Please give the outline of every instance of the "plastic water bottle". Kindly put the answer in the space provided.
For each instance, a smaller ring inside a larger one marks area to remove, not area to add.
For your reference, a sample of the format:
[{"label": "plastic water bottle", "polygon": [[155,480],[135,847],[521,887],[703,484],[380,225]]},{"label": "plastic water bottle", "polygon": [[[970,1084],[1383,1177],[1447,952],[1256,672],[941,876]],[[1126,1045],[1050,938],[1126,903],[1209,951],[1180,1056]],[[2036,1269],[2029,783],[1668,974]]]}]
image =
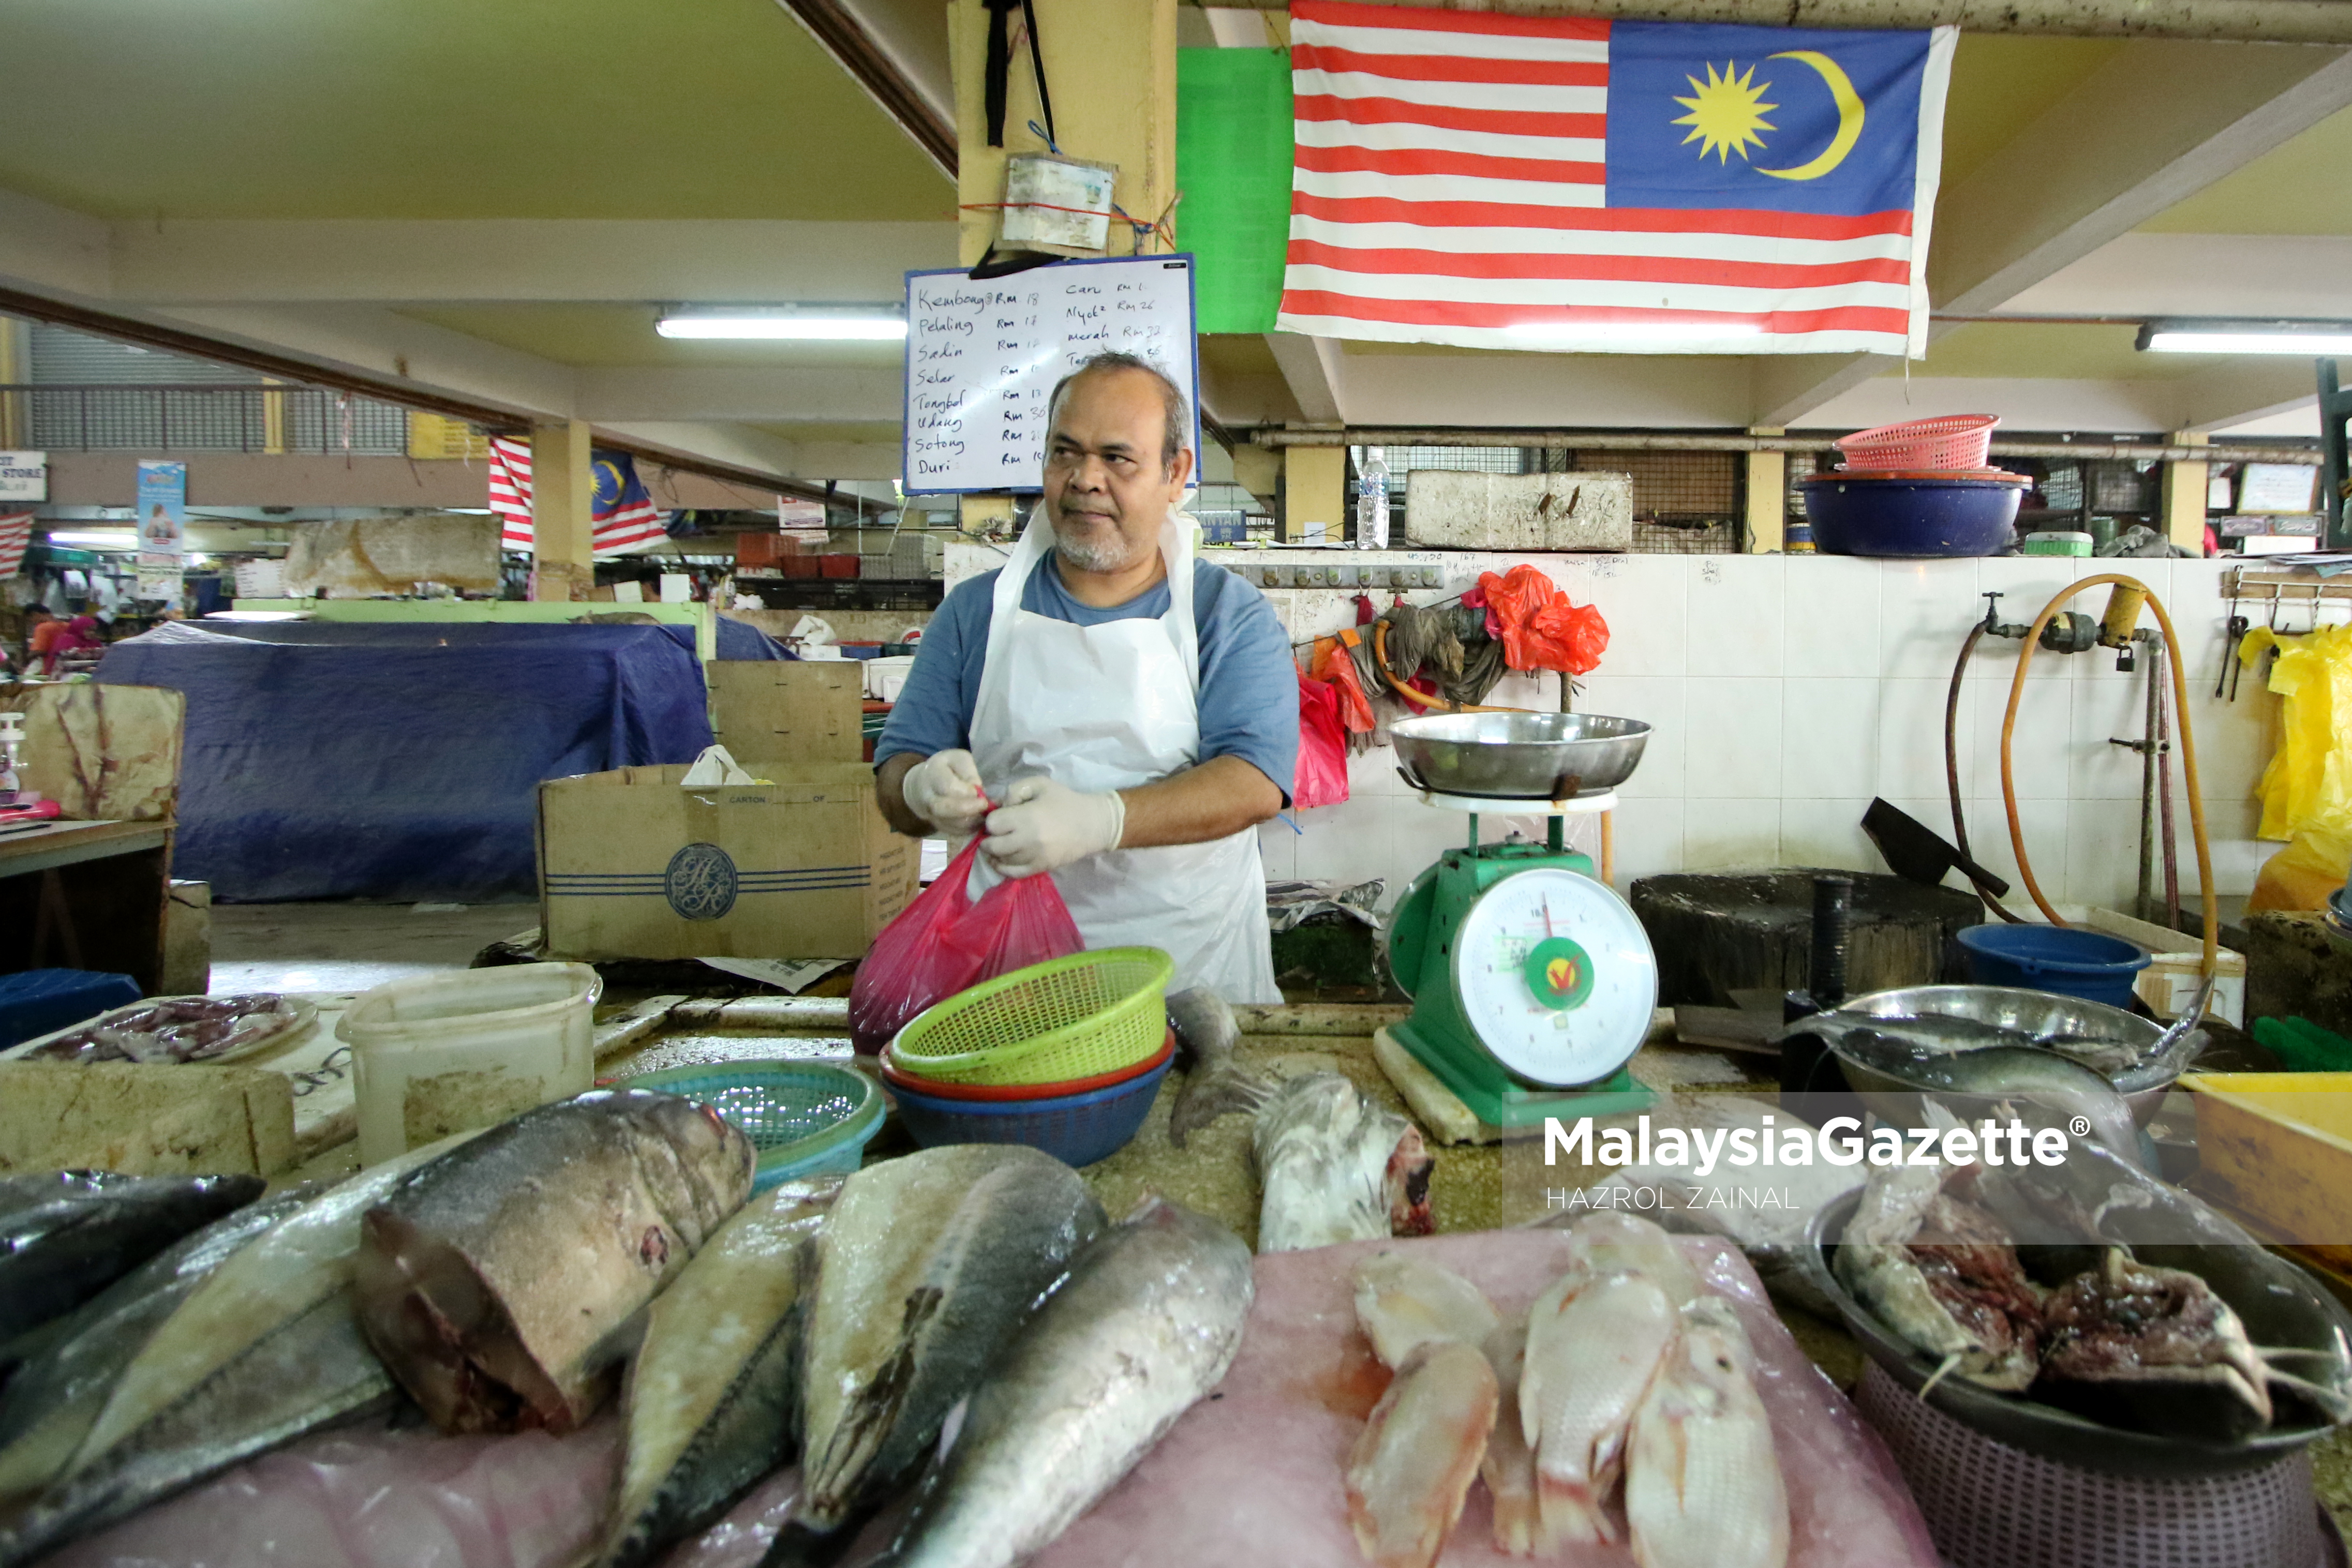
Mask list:
[{"label": "plastic water bottle", "polygon": [[1387,549],[1389,541],[1388,472],[1383,447],[1366,447],[1364,460],[1360,471],[1357,512],[1356,544],[1360,549]]}]

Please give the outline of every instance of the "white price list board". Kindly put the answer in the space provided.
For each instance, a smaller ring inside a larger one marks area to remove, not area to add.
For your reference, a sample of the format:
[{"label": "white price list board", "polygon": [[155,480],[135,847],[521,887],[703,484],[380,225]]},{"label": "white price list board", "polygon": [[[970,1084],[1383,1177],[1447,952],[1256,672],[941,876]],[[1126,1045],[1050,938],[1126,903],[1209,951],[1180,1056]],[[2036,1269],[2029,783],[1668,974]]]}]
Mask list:
[{"label": "white price list board", "polygon": [[1136,354],[1171,374],[1193,413],[1192,451],[1199,452],[1197,346],[1191,256],[1172,255],[1066,262],[977,283],[961,270],[907,274],[907,353],[903,485],[908,494],[1040,490],[1050,392],[1056,382],[1094,354],[1112,350]]}]

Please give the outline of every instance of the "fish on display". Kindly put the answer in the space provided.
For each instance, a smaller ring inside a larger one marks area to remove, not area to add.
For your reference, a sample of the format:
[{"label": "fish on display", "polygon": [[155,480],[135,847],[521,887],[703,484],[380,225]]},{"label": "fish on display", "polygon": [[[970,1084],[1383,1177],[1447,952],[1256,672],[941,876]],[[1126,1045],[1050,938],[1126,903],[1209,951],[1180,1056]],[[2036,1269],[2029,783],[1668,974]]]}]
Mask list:
[{"label": "fish on display", "polygon": [[0,1394],[0,1517],[31,1501],[64,1468],[86,1436],[121,1374],[158,1326],[217,1268],[241,1248],[318,1195],[318,1188],[305,1187],[236,1209],[174,1244],[112,1284],[68,1317],[57,1321],[42,1351],[26,1363]]},{"label": "fish on display", "polygon": [[[1964,1167],[1904,1166],[1874,1168],[1835,1255],[1837,1279],[1895,1335],[1944,1364],[1937,1376],[1949,1373],[1988,1388],[2014,1392],[2027,1387],[2037,1375],[2042,1291],[2024,1274],[2010,1233],[1994,1214],[1946,1192],[1948,1180]],[[1931,1124],[1956,1124],[1940,1106],[1928,1105]]]},{"label": "fish on display", "polygon": [[2093,1136],[2126,1160],[2139,1164],[2139,1133],[2128,1108],[2113,1084],[2098,1072],[2054,1051],[2031,1047],[2002,1046],[1958,1052],[1911,1049],[1900,1036],[1860,1030],[1849,1032],[1839,1045],[1843,1057],[1866,1069],[1924,1092],[1965,1095],[1980,1099],[2021,1101],[2047,1107],[2067,1118],[2080,1117],[2089,1124]]},{"label": "fish on display", "polygon": [[2131,1425],[2168,1435],[2213,1441],[2236,1441],[2268,1427],[2274,1414],[2269,1387],[2273,1374],[2235,1312],[2195,1273],[2143,1263],[2118,1246],[2107,1249],[2100,1269],[2079,1275],[2053,1291],[2043,1310],[2050,1343],[2034,1391],[2037,1397],[2095,1416],[2121,1416]]},{"label": "fish on display", "polygon": [[72,1458],[41,1497],[0,1535],[0,1568],[14,1568],[310,1431],[392,1403],[396,1392],[354,1322],[350,1290],[362,1214],[411,1172],[473,1134],[460,1134],[366,1170],[298,1207],[215,1266],[146,1339],[118,1376]]},{"label": "fish on display", "polygon": [[788,1183],[753,1197],[715,1233],[649,1310],[644,1338],[629,1366],[624,1401],[628,1430],[625,1457],[596,1568],[634,1568],[656,1561],[677,1542],[711,1522],[750,1487],[788,1458],[798,1424],[801,1333],[816,1279],[816,1241],[841,1182],[831,1179]]},{"label": "fish on display", "polygon": [[1369,1100],[1343,1075],[1325,1071],[1286,1080],[1272,1092],[1255,1118],[1252,1145],[1263,1188],[1258,1249],[1261,1253],[1310,1249],[1352,1240],[1429,1233],[1433,1228],[1427,1192],[1433,1163],[1417,1126]]},{"label": "fish on display", "polygon": [[442,1431],[575,1428],[600,1405],[642,1324],[641,1311],[750,1194],[755,1155],[748,1137],[709,1108],[673,1095],[625,1088],[596,1091],[527,1111],[407,1174],[366,1210],[352,1288],[361,1326],[386,1367]]},{"label": "fish on display", "polygon": [[1625,1504],[1633,1556],[1642,1568],[1784,1568],[1791,1541],[1789,1503],[1767,1413],[1753,1384],[1754,1354],[1732,1306],[1718,1297],[1705,1297],[1684,1308],[1681,1333],[1633,1415],[1629,1435]]},{"label": "fish on display", "polygon": [[1491,1505],[1491,1533],[1496,1549],[1514,1557],[1533,1557],[1541,1533],[1535,1452],[1527,1441],[1520,1416],[1519,1393],[1527,1345],[1527,1321],[1523,1316],[1500,1325],[1486,1337],[1481,1347],[1497,1381],[1499,1416],[1488,1437],[1479,1472],[1487,1488]]},{"label": "fish on display", "polygon": [[68,1171],[0,1178],[0,1344],[68,1312],[189,1233],[255,1200],[268,1185],[261,1177],[247,1175],[181,1176],[131,1176],[99,1171]]},{"label": "fish on display", "polygon": [[1536,1454],[1539,1552],[1568,1543],[1601,1543],[1617,1540],[1616,1526],[1604,1507],[1622,1468],[1625,1434],[1635,1408],[1676,1339],[1682,1307],[1700,1293],[1696,1274],[1664,1231],[1638,1217],[1611,1214],[1592,1216],[1571,1230],[1566,1270],[1530,1307],[1518,1402],[1523,1436]]},{"label": "fish on display", "polygon": [[1183,1148],[1190,1134],[1231,1112],[1256,1112],[1274,1085],[1241,1068],[1234,1057],[1240,1032],[1231,1009],[1220,995],[1206,988],[1195,988],[1167,998],[1169,1021],[1186,1057],[1184,1085],[1170,1114],[1169,1137],[1174,1147]]},{"label": "fish on display", "polygon": [[937,1146],[865,1168],[847,1179],[822,1232],[819,1282],[806,1333],[803,1382],[803,1503],[798,1517],[779,1534],[766,1562],[782,1563],[829,1554],[830,1539],[908,1479],[933,1448],[950,1409],[971,1393],[1009,1338],[1105,1224],[1103,1211],[1075,1170],[1042,1152],[1013,1144]]},{"label": "fish on display", "polygon": [[1473,1283],[1448,1270],[1397,1252],[1381,1252],[1361,1259],[1351,1272],[1357,1320],[1381,1362],[1394,1371],[1418,1345],[1450,1339],[1479,1347],[1500,1323],[1499,1316],[1482,1291]]},{"label": "fish on display", "polygon": [[1363,1557],[1376,1568],[1432,1568],[1459,1517],[1471,1482],[1477,1477],[1500,1406],[1496,1375],[1481,1348],[1453,1339],[1431,1339],[1420,1343],[1402,1361],[1351,1450],[1345,1475],[1349,1522]]},{"label": "fish on display", "polygon": [[1129,1472],[1187,1409],[1218,1385],[1239,1348],[1254,1293],[1251,1257],[1237,1237],[1213,1220],[1156,1198],[1080,1251],[1065,1281],[1018,1331],[976,1391],[908,1521],[878,1564],[892,1568],[1009,1568],[1045,1547]]}]

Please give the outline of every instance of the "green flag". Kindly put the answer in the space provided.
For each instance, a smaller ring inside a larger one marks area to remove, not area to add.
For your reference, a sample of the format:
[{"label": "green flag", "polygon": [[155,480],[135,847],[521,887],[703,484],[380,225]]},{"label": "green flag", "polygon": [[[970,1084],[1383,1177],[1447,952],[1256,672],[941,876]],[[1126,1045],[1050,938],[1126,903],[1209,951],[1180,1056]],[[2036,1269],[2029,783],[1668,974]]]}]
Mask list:
[{"label": "green flag", "polygon": [[1203,333],[1260,333],[1274,330],[1282,289],[1287,237],[1294,143],[1291,74],[1286,51],[1268,48],[1191,48],[1179,50],[1177,181],[1184,197],[1177,218],[1181,247],[1195,255],[1198,329]]}]

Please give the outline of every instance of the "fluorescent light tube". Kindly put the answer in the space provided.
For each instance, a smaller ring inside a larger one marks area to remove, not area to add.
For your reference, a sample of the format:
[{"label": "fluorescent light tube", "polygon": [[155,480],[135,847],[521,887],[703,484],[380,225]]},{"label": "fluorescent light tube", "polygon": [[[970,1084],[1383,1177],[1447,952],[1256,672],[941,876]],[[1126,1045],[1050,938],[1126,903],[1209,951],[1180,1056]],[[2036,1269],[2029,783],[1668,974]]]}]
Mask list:
[{"label": "fluorescent light tube", "polygon": [[53,531],[47,536],[50,544],[104,549],[134,549],[138,541],[134,529],[117,530]]},{"label": "fluorescent light tube", "polygon": [[2208,353],[2240,355],[2282,355],[2310,358],[2352,355],[2352,322],[2184,319],[2150,320],[2140,329],[2136,346],[2143,351]]},{"label": "fluorescent light tube", "polygon": [[747,309],[672,312],[658,319],[656,330],[667,339],[697,340],[831,341],[878,341],[904,340],[908,329],[903,317],[869,310],[859,312],[830,312],[803,308]]}]

